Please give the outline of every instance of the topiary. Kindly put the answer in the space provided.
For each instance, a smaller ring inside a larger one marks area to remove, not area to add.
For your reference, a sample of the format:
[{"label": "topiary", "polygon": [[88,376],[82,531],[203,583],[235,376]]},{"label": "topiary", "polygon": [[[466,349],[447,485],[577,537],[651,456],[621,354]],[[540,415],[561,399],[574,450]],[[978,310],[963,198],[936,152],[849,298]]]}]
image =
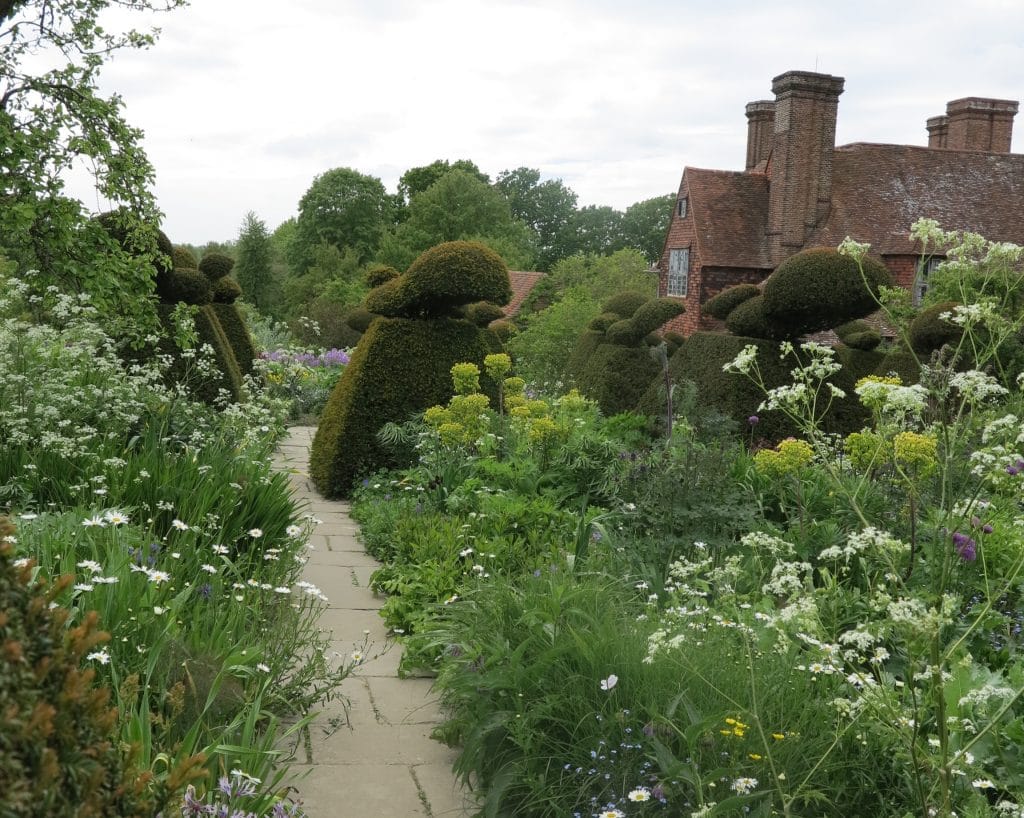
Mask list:
[{"label": "topiary", "polygon": [[422,253],[401,276],[389,280],[370,291],[363,304],[369,310],[388,317],[436,317],[452,315],[455,309],[473,301],[486,301],[505,305],[511,298],[511,289],[506,265],[499,255],[482,243],[469,241],[454,241],[440,244]]},{"label": "topiary", "polygon": [[604,312],[593,318],[588,325],[588,329],[602,333],[606,332],[609,327],[623,319],[617,314],[613,312]]},{"label": "topiary", "polygon": [[[257,350],[241,313],[234,303],[215,302],[211,306],[233,355],[240,376],[253,375],[255,361],[258,356]],[[218,283],[232,280],[223,277]]]},{"label": "topiary", "polygon": [[465,317],[472,322],[479,326],[485,327],[489,325],[494,321],[504,319],[504,310],[499,306],[490,302],[484,301],[480,301],[468,305],[465,309]]},{"label": "topiary", "polygon": [[892,286],[891,277],[882,262],[867,255],[859,261],[832,248],[820,247],[802,251],[783,261],[763,284],[764,313],[775,326],[788,325],[791,338],[830,328],[855,318],[865,317],[877,308],[881,286]]},{"label": "topiary", "polygon": [[161,301],[168,303],[184,303],[194,305],[204,305],[211,302],[211,288],[209,280],[196,269],[175,269],[167,274],[157,278],[157,294]]},{"label": "topiary", "polygon": [[366,332],[373,321],[380,316],[371,312],[362,307],[357,307],[346,314],[346,322],[350,328],[361,334]]},{"label": "topiary", "polygon": [[725,289],[707,301],[701,308],[702,313],[720,320],[725,320],[734,309],[744,302],[761,294],[760,288],[753,284],[740,284]]},{"label": "topiary", "polygon": [[599,344],[589,358],[578,379],[578,386],[582,394],[595,401],[606,416],[635,410],[646,389],[662,370],[647,346],[625,346],[620,344],[604,342]]},{"label": "topiary", "polygon": [[725,320],[726,327],[733,335],[750,338],[759,338],[771,340],[782,340],[796,338],[799,334],[793,325],[775,320],[767,313],[763,295],[758,295],[741,302],[729,313]]},{"label": "topiary", "polygon": [[212,252],[205,255],[199,263],[198,268],[212,283],[225,276],[229,275],[234,265],[234,260],[223,253]]},{"label": "topiary", "polygon": [[310,475],[318,491],[326,497],[348,497],[357,479],[381,468],[397,465],[395,454],[378,440],[377,431],[387,422],[402,422],[433,405],[446,403],[453,393],[450,367],[459,362],[472,362],[482,365],[484,357],[492,351],[487,331],[465,320],[448,318],[418,319],[381,317],[373,322],[361,340],[324,408],[311,450]]},{"label": "topiary", "polygon": [[959,304],[954,301],[944,301],[921,310],[909,325],[909,338],[912,349],[917,353],[927,355],[945,345],[956,345],[962,336],[963,329],[950,321],[940,318],[941,313],[952,313]]},{"label": "topiary", "polygon": [[668,349],[668,355],[671,356],[685,343],[686,337],[680,333],[673,331],[668,331],[663,334],[662,339],[666,344]]},{"label": "topiary", "polygon": [[69,574],[50,585],[34,575],[32,562],[13,560],[14,528],[6,518],[0,517],[0,645],[4,646],[0,663],[0,786],[2,815],[150,818],[191,780],[206,774],[197,769],[205,759],[192,757],[172,771],[159,794],[159,804],[147,790],[152,775],[138,770],[122,750],[116,735],[117,712],[110,704],[110,690],[95,683],[95,670],[81,667],[88,654],[110,637],[98,629],[98,614],[90,610],[79,623],[68,626],[69,609],[53,602],[74,580]]},{"label": "topiary", "polygon": [[502,345],[507,344],[508,340],[514,335],[517,330],[516,325],[507,319],[503,318],[498,320],[493,321],[488,325],[488,329],[498,338]]},{"label": "topiary", "polygon": [[840,341],[848,347],[864,350],[873,350],[880,345],[882,338],[880,332],[865,321],[858,319],[837,326],[834,330]]},{"label": "topiary", "polygon": [[651,299],[640,305],[629,319],[615,323],[606,330],[606,338],[608,342],[628,346],[635,346],[641,343],[646,336],[656,331],[668,321],[684,312],[684,307],[678,300],[669,298]]},{"label": "topiary", "polygon": [[198,261],[195,255],[189,248],[182,246],[174,246],[171,255],[174,268],[179,268],[198,269]]},{"label": "topiary", "polygon": [[378,263],[370,265],[367,269],[364,275],[365,282],[370,289],[375,288],[399,276],[399,271],[388,265]]},{"label": "topiary", "polygon": [[242,294],[242,289],[238,282],[230,276],[226,276],[215,281],[212,286],[212,301],[219,304],[233,304]]},{"label": "topiary", "polygon": [[157,307],[158,315],[164,328],[164,333],[154,351],[172,358],[166,377],[170,383],[183,383],[192,397],[210,405],[219,405],[221,390],[225,390],[231,401],[238,401],[241,396],[242,375],[238,362],[213,305],[207,304],[196,308],[193,316],[198,345],[208,344],[213,351],[215,370],[211,372],[204,372],[197,368],[192,356],[184,356],[174,341],[176,328],[173,318],[176,308],[174,304],[160,303]]},{"label": "topiary", "polygon": [[632,317],[641,306],[651,300],[651,296],[637,291],[625,291],[609,297],[601,307],[601,314],[612,313],[620,319],[626,319]]}]

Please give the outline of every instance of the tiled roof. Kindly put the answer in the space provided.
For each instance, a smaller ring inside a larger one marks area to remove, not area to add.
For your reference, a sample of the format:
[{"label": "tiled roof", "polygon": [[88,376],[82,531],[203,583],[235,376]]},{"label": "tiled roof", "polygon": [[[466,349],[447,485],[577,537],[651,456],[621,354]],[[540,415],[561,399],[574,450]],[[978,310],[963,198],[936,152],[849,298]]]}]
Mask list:
[{"label": "tiled roof", "polygon": [[[856,143],[834,149],[831,205],[824,222],[809,236],[804,246],[836,246],[847,236],[869,243],[876,254],[913,254],[920,251],[908,236],[910,226],[920,218],[933,218],[946,230],[970,230],[990,240],[1024,244],[1024,154],[1007,154],[927,148],[918,146]],[[764,174],[687,168],[685,172],[701,266],[772,269],[767,238],[769,182]]]},{"label": "tiled roof", "polygon": [[946,230],[969,230],[993,241],[1024,243],[1024,154],[1006,154],[926,148],[917,146],[856,143],[836,148],[833,164],[832,205],[823,225],[810,236],[807,245],[836,246],[848,235],[857,240],[870,242],[879,254],[906,254],[920,251],[908,237],[909,227],[920,218],[933,218]]},{"label": "tiled roof", "polygon": [[509,276],[512,293],[512,297],[508,304],[503,307],[504,312],[507,317],[514,317],[518,312],[523,302],[540,279],[545,275],[541,272],[515,271],[509,271]]},{"label": "tiled roof", "polygon": [[745,267],[771,269],[765,237],[768,217],[768,180],[763,174],[687,168],[685,172],[691,212],[693,216],[699,257],[703,266]]}]

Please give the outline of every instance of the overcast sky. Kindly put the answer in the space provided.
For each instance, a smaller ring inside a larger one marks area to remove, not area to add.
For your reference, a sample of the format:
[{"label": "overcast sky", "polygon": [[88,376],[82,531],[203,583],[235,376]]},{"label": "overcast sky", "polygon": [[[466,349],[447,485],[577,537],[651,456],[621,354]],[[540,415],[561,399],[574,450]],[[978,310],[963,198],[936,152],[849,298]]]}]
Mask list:
[{"label": "overcast sky", "polygon": [[[794,68],[846,77],[838,114],[837,143],[860,141],[926,144],[925,119],[945,112],[946,101],[969,95],[1024,100],[1024,3],[1020,0],[861,0],[855,3],[803,0],[383,0],[193,0],[192,6],[160,17],[162,33],[154,49],[119,56],[103,71],[102,88],[123,95],[128,122],[145,130],[145,146],[157,172],[156,190],[171,241],[197,243],[236,238],[245,213],[252,209],[272,229],[297,211],[298,201],[317,174],[342,165],[379,177],[392,193],[404,170],[440,159],[471,159],[492,176],[517,166],[537,167],[545,178],[560,178],[579,195],[579,203],[625,207],[636,201],[677,190],[683,166],[742,170],[745,156],[746,102],[771,98],[771,77]],[[1019,116],[1013,150],[1024,153],[1024,116]]]}]

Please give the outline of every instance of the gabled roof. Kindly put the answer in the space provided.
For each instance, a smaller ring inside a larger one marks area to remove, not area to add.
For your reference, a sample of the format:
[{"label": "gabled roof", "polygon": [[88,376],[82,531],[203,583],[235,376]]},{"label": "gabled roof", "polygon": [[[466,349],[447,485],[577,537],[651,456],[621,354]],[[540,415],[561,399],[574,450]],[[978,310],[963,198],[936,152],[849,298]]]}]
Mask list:
[{"label": "gabled roof", "polygon": [[[1008,241],[1024,245],[1024,154],[1004,154],[885,144],[854,143],[834,149],[831,205],[822,224],[807,239],[804,246],[836,246],[848,236],[870,244],[877,254],[916,254],[920,249],[908,238],[911,225],[920,218],[935,219],[943,229],[973,231],[992,241]],[[764,173],[685,168],[684,173],[702,266],[773,269],[767,236],[769,180]]]},{"label": "gabled roof", "polygon": [[979,233],[990,241],[1010,241],[1024,245],[1024,154],[1006,154],[929,148],[917,146],[856,143],[835,148],[833,163],[832,204],[823,224],[809,237],[807,245],[836,246],[847,236],[870,243],[878,254],[912,254],[921,250],[908,237],[910,226],[920,218],[935,219],[944,230],[966,230]]},{"label": "gabled roof", "polygon": [[771,269],[766,238],[768,219],[768,180],[764,174],[688,168],[684,172],[689,199],[689,206],[694,222],[698,255],[703,266],[740,267]]},{"label": "gabled roof", "polygon": [[509,277],[512,293],[512,297],[508,304],[503,307],[506,317],[514,317],[518,312],[523,302],[540,279],[545,275],[541,272],[515,271],[509,271]]}]

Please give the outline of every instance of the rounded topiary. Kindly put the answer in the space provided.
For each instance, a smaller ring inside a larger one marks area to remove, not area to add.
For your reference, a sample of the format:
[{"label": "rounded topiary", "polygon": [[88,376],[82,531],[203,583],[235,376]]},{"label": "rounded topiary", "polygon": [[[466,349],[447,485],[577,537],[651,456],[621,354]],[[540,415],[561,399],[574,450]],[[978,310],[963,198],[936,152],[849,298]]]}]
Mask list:
[{"label": "rounded topiary", "polygon": [[215,303],[222,304],[232,304],[242,295],[242,291],[241,287],[237,281],[229,276],[225,276],[213,282],[212,289],[212,299]]},{"label": "rounded topiary", "polygon": [[597,402],[601,411],[607,416],[635,410],[640,399],[652,380],[657,377],[662,368],[647,346],[625,346],[614,343],[600,343],[590,356],[577,381],[580,391],[587,397]]},{"label": "rounded topiary", "polygon": [[834,331],[841,342],[849,347],[864,350],[872,350],[880,345],[882,338],[881,333],[865,321],[858,319],[837,326]]},{"label": "rounded topiary", "polygon": [[463,319],[438,318],[423,320],[381,317],[373,322],[361,340],[324,408],[311,450],[310,475],[320,493],[328,497],[348,497],[357,479],[381,468],[397,465],[394,451],[384,446],[377,437],[377,431],[387,422],[402,422],[433,405],[447,403],[453,392],[451,366],[461,362],[473,362],[482,367],[484,357],[493,350],[487,331]]},{"label": "rounded topiary", "polygon": [[207,304],[197,308],[194,315],[198,346],[208,345],[212,348],[215,366],[213,372],[203,372],[196,367],[194,359],[182,356],[181,351],[173,340],[175,329],[173,318],[176,304],[160,303],[157,308],[158,315],[164,328],[164,334],[157,346],[157,352],[171,357],[171,365],[166,374],[167,382],[184,384],[194,399],[216,406],[221,396],[221,390],[225,390],[230,401],[236,402],[240,399],[242,378],[239,364],[219,318],[212,304]]},{"label": "rounded topiary", "polygon": [[668,321],[684,312],[684,307],[678,300],[670,298],[659,298],[649,300],[640,305],[629,319],[617,322],[609,327],[606,332],[606,340],[611,343],[627,346],[636,346],[649,334],[657,330]]},{"label": "rounded topiary", "polygon": [[488,325],[488,329],[495,334],[498,339],[502,344],[506,344],[515,333],[517,328],[514,323],[504,318],[493,321]]},{"label": "rounded topiary", "polygon": [[350,328],[359,333],[365,333],[373,321],[377,319],[379,315],[361,307],[357,307],[348,312],[346,318],[346,322]]},{"label": "rounded topiary", "polygon": [[725,320],[726,328],[735,336],[776,340],[793,339],[801,334],[794,325],[776,321],[767,314],[764,295],[757,295],[742,302],[731,311]]},{"label": "rounded topiary", "polygon": [[893,286],[886,266],[876,259],[866,255],[860,262],[833,249],[821,247],[801,251],[782,262],[763,284],[764,312],[775,325],[789,325],[789,337],[796,337],[830,328],[852,319],[864,317],[878,308],[878,299],[881,286]]},{"label": "rounded topiary", "polygon": [[490,302],[484,301],[480,301],[468,305],[465,310],[465,317],[477,325],[483,327],[490,325],[493,321],[500,320],[505,317],[504,310],[499,306]]},{"label": "rounded topiary", "polygon": [[169,304],[184,303],[194,305],[204,305],[211,302],[211,286],[209,280],[196,269],[175,269],[167,274],[157,278],[157,294],[161,301]]},{"label": "rounded topiary", "polygon": [[612,313],[620,319],[631,318],[641,306],[651,300],[651,296],[635,291],[624,291],[608,298],[601,306],[601,313]]},{"label": "rounded topiary", "polygon": [[198,269],[198,261],[195,255],[189,248],[182,246],[174,246],[171,255],[174,268],[181,268]]},{"label": "rounded topiary", "polygon": [[390,317],[439,317],[452,315],[455,309],[471,302],[482,301],[505,304],[512,298],[507,266],[497,253],[482,243],[469,241],[453,241],[438,245],[422,253],[401,276],[394,278],[375,288],[367,295],[364,305],[368,310]]},{"label": "rounded topiary", "polygon": [[198,269],[212,282],[229,275],[234,265],[234,260],[223,253],[212,252],[206,254],[199,263]]},{"label": "rounded topiary", "polygon": [[72,584],[73,577],[68,575],[50,585],[34,574],[32,564],[16,565],[13,554],[15,529],[6,518],[0,517],[0,646],[0,770],[1,814],[15,816],[109,816],[150,817],[157,811],[146,791],[150,775],[133,768],[124,755],[117,734],[117,712],[111,704],[110,689],[96,684],[94,669],[82,667],[91,653],[98,653],[109,636],[98,629],[98,615],[91,611],[73,625],[68,625],[69,608],[51,603],[58,594]]},{"label": "rounded topiary", "polygon": [[368,287],[373,288],[377,287],[395,278],[399,277],[400,273],[395,268],[388,265],[378,263],[369,266],[365,272],[364,279]]},{"label": "rounded topiary", "polygon": [[744,302],[761,294],[760,287],[750,283],[737,285],[727,288],[708,300],[701,308],[702,313],[720,320],[725,320],[734,309]]},{"label": "rounded topiary", "polygon": [[623,319],[617,314],[613,312],[605,312],[600,314],[591,320],[588,325],[588,329],[598,332],[603,333],[612,325]]},{"label": "rounded topiary", "polygon": [[958,343],[963,333],[962,327],[939,317],[943,313],[952,313],[959,304],[953,301],[946,301],[925,308],[914,318],[909,327],[909,336],[912,349],[919,354],[929,354],[947,344],[954,345]]}]

